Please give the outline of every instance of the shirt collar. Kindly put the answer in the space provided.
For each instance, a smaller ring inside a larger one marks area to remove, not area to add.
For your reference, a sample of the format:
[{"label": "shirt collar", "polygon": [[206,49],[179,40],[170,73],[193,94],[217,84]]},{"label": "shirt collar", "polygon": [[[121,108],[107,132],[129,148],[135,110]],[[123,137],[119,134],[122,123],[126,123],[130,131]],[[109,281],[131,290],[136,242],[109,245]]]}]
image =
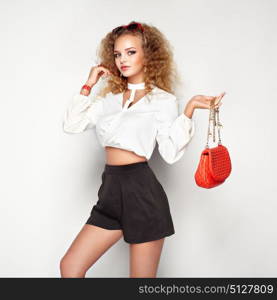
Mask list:
[{"label": "shirt collar", "polygon": [[144,82],[133,84],[135,83],[129,83],[128,81],[128,89],[132,90],[141,89],[145,89],[145,84]]}]

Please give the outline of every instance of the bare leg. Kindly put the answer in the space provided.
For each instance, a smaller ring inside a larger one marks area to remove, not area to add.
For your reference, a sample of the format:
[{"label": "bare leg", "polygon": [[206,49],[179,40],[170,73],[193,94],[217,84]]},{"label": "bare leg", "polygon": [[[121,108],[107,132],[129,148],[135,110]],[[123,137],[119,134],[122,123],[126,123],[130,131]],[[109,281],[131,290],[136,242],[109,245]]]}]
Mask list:
[{"label": "bare leg", "polygon": [[156,277],[156,275],[164,242],[164,238],[158,240],[142,243],[134,244],[130,244],[130,277]]},{"label": "bare leg", "polygon": [[60,262],[60,267],[61,277],[79,277],[83,278],[88,270],[106,251],[122,237],[122,230],[109,230],[89,224],[85,224],[73,242]]}]

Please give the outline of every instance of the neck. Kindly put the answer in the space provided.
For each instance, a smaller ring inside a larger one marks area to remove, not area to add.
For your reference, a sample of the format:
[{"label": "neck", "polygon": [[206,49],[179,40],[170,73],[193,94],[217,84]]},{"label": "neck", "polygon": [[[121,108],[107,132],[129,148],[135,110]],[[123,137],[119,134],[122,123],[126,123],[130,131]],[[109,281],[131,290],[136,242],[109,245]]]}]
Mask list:
[{"label": "neck", "polygon": [[141,79],[131,80],[129,78],[127,82],[132,84],[136,84],[139,83],[144,82],[144,80],[140,78]]}]

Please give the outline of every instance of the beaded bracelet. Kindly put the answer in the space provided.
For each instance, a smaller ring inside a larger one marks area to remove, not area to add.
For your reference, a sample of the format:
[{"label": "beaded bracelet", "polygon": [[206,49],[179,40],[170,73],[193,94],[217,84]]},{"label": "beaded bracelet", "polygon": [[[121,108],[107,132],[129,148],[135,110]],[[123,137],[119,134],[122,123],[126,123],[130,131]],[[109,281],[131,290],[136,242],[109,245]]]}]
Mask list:
[{"label": "beaded bracelet", "polygon": [[85,85],[82,86],[82,89],[87,89],[90,93],[91,87],[91,86],[85,84]]}]

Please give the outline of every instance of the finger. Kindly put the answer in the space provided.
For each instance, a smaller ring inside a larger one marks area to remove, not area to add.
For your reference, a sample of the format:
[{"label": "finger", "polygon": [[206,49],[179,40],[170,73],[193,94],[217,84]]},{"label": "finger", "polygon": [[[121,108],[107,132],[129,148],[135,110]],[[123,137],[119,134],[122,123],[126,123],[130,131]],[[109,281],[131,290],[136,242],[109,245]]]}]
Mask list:
[{"label": "finger", "polygon": [[225,96],[226,92],[221,93],[218,97],[220,99],[221,99]]},{"label": "finger", "polygon": [[210,100],[210,104],[209,107],[212,108],[214,107],[214,100],[215,102],[214,98],[211,102]]},{"label": "finger", "polygon": [[223,103],[219,103],[218,105],[215,105],[215,108],[219,108]]},{"label": "finger", "polygon": [[106,69],[107,76],[113,75],[112,74],[112,72],[108,69]]},{"label": "finger", "polygon": [[221,98],[217,98],[215,101],[215,105],[216,105],[221,102]]},{"label": "finger", "polygon": [[214,105],[214,102],[216,97],[214,96],[204,96],[205,98],[204,99],[208,105],[209,104],[210,106]]},{"label": "finger", "polygon": [[108,70],[108,69],[102,66],[99,66],[98,68],[99,70],[104,72],[105,74]]},{"label": "finger", "polygon": [[220,93],[220,97],[219,95],[215,101],[215,104],[218,104],[221,100],[225,94],[226,93],[222,93],[221,95]]},{"label": "finger", "polygon": [[215,96],[206,96],[204,97],[208,100],[212,100],[216,98]]},{"label": "finger", "polygon": [[109,73],[106,69],[104,72],[103,70],[103,77],[108,77],[110,75],[110,71]]}]

